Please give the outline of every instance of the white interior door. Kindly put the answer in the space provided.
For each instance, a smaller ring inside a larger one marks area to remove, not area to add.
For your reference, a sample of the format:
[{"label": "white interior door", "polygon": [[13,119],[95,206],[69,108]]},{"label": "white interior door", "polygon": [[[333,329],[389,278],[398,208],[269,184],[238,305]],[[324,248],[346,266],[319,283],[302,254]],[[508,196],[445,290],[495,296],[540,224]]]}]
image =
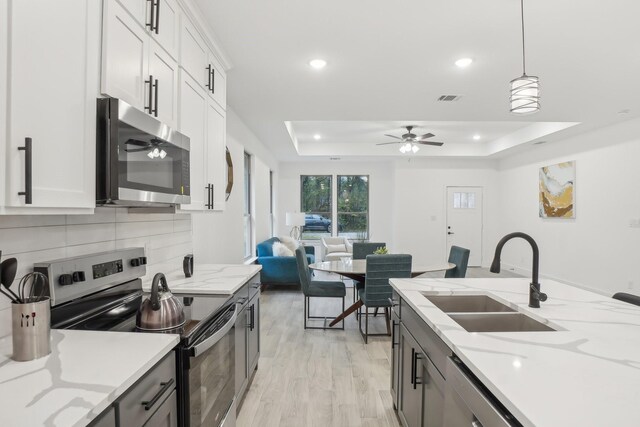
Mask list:
[{"label": "white interior door", "polygon": [[482,187],[447,187],[447,255],[452,245],[463,247],[469,249],[470,253],[468,266],[480,266],[482,262],[482,231],[483,227],[482,204]]}]

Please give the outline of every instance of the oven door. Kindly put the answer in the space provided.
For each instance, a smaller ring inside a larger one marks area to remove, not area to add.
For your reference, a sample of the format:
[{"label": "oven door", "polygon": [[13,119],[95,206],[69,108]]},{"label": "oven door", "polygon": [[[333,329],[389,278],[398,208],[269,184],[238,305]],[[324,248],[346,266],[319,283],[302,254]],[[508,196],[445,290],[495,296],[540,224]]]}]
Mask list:
[{"label": "oven door", "polygon": [[221,315],[216,318],[209,329],[203,333],[199,339],[186,349],[183,355],[189,358],[188,363],[183,364],[184,391],[182,396],[184,405],[182,416],[183,425],[193,427],[205,426],[209,427],[230,426],[229,420],[235,419],[235,415],[228,412],[234,410],[235,380],[235,332],[234,327],[237,316],[236,306],[232,303]]}]

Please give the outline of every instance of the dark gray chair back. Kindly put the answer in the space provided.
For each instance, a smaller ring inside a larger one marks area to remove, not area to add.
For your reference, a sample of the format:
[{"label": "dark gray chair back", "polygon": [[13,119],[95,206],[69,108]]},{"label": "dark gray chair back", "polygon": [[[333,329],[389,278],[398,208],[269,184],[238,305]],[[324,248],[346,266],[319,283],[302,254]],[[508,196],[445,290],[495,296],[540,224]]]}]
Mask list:
[{"label": "dark gray chair back", "polygon": [[366,258],[366,268],[365,285],[362,300],[367,307],[386,307],[390,306],[389,300],[392,295],[392,289],[389,283],[389,278],[411,278],[412,256],[403,254],[388,254],[386,255],[368,255]]},{"label": "dark gray chair back", "polygon": [[620,292],[615,294],[614,294],[612,298],[632,304],[639,306],[640,306],[640,296],[635,295],[627,293]]},{"label": "dark gray chair back", "polygon": [[357,243],[353,243],[353,250],[352,259],[366,259],[366,256],[374,253],[378,248],[384,247],[387,245],[382,242],[373,242],[359,243],[355,242]]},{"label": "dark gray chair back", "polygon": [[452,246],[450,252],[448,262],[456,264],[456,268],[445,271],[445,278],[465,278],[466,276],[467,269],[470,250],[456,246]]},{"label": "dark gray chair back", "polygon": [[304,295],[307,295],[311,284],[311,273],[309,269],[308,264],[306,253],[302,247],[298,247],[295,252],[297,263],[297,268],[302,290]]}]

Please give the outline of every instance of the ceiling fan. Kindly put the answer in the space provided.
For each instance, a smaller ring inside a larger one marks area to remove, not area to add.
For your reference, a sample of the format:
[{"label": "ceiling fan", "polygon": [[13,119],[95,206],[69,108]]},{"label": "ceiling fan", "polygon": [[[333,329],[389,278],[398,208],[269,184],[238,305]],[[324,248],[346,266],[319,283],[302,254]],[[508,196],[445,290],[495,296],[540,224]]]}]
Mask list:
[{"label": "ceiling fan", "polygon": [[403,153],[410,152],[416,153],[419,149],[418,144],[424,145],[441,146],[445,143],[426,140],[436,136],[431,133],[427,133],[419,136],[411,132],[414,126],[406,126],[407,132],[399,137],[394,135],[386,134],[384,135],[395,139],[398,141],[393,141],[375,144],[377,145],[402,144],[399,150]]}]

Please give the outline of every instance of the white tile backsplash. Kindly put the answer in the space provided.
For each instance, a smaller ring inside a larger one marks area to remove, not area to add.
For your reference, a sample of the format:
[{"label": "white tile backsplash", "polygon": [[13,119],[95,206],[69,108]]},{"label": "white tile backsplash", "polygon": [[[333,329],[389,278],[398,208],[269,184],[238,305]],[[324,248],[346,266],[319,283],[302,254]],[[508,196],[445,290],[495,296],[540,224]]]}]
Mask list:
[{"label": "white tile backsplash", "polygon": [[[128,247],[144,247],[148,259],[147,278],[151,277],[156,273],[181,268],[183,255],[193,252],[191,218],[191,214],[132,214],[125,208],[97,208],[95,215],[13,216],[0,216],[0,248],[3,260],[14,256],[18,261],[18,278],[31,271],[34,263]],[[0,294],[0,337],[8,335],[11,329],[9,313],[9,301]]]}]

